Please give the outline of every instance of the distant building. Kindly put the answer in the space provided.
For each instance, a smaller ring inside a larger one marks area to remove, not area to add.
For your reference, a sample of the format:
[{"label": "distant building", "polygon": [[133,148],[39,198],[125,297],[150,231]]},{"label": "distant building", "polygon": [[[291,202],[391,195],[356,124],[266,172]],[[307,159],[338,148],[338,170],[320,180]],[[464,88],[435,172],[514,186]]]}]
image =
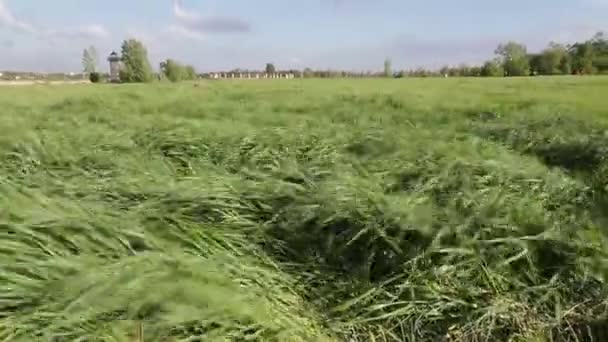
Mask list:
[{"label": "distant building", "polygon": [[119,83],[120,81],[120,65],[121,57],[114,51],[112,51],[108,58],[108,62],[110,63],[110,76],[109,78],[110,82],[115,83]]}]

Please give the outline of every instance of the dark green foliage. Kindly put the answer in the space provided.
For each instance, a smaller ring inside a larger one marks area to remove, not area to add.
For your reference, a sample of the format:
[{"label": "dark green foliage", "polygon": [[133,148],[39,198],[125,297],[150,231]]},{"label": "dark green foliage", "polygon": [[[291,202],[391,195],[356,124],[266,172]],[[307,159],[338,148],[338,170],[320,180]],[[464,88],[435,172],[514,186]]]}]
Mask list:
[{"label": "dark green foliage", "polygon": [[589,41],[584,43],[579,43],[575,44],[571,47],[572,61],[572,66],[575,73],[580,74],[593,74],[596,70],[593,65],[593,61],[595,57],[595,53],[593,50],[593,46]]},{"label": "dark green foliage", "polygon": [[276,72],[276,68],[275,68],[274,64],[270,63],[267,63],[265,68],[265,72],[268,74],[274,74]]},{"label": "dark green foliage", "polygon": [[89,74],[89,80],[93,83],[99,83],[101,79],[100,73],[97,72],[93,72]]}]

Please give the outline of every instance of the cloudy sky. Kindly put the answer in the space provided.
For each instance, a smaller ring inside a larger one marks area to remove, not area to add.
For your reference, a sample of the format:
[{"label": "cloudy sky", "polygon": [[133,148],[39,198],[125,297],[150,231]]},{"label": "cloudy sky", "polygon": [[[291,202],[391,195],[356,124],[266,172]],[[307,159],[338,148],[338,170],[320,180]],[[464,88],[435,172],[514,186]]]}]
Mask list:
[{"label": "cloudy sky", "polygon": [[[445,64],[474,63],[489,58],[500,41],[515,40],[528,44],[530,50],[538,50],[551,40],[565,42],[589,38],[598,30],[608,30],[608,0],[309,0],[0,0],[0,70],[65,71],[80,71],[82,49],[92,44],[105,56],[113,49],[119,49],[124,38],[138,38],[147,45],[151,60],[156,66],[160,60],[170,57],[192,64],[202,71],[238,68],[262,69],[266,62],[274,62],[278,68],[332,68],[358,70],[380,70],[385,57],[392,57],[394,68],[435,67]],[[100,66],[107,69],[105,61]]]}]

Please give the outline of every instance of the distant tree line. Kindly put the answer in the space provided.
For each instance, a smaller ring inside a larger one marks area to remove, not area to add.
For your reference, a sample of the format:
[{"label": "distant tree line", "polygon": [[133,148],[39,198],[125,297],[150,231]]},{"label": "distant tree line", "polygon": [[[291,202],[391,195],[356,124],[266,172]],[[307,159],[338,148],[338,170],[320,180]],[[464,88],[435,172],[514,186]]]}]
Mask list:
[{"label": "distant tree line", "polygon": [[480,66],[470,66],[463,64],[456,67],[445,66],[437,71],[418,69],[414,71],[402,71],[394,76],[399,77],[410,76],[427,77],[434,76],[487,77],[520,76],[551,75],[585,75],[608,74],[608,35],[600,31],[589,40],[568,45],[552,42],[543,50],[539,53],[529,53],[525,45],[515,42],[509,42],[499,45],[495,51],[496,57]]},{"label": "distant tree line", "polygon": [[300,76],[318,78],[346,78],[393,77],[397,78],[406,77],[498,77],[521,76],[550,75],[585,75],[608,74],[608,35],[600,31],[590,39],[569,45],[552,42],[543,50],[538,53],[529,53],[526,45],[516,42],[509,42],[499,45],[495,51],[496,57],[480,65],[473,65],[461,64],[457,66],[445,66],[437,70],[422,68],[393,72],[391,59],[387,58],[384,62],[384,70],[380,72],[360,72],[332,70],[314,70],[307,68],[302,71],[288,71]]},{"label": "distant tree line", "polygon": [[[313,70],[309,68],[302,70],[286,70],[277,72],[293,74],[297,77],[314,78],[378,77],[491,77],[549,75],[583,75],[608,74],[608,35],[600,31],[588,40],[569,45],[552,42],[540,53],[529,53],[525,45],[514,41],[501,44],[495,50],[496,57],[480,65],[445,66],[436,71],[423,68],[393,72],[391,59],[385,59],[383,72],[360,72],[329,70]],[[123,41],[121,48],[121,58],[120,78],[122,82],[150,82],[156,79],[175,82],[195,79],[199,76],[193,66],[183,64],[173,59],[168,59],[160,63],[160,73],[154,72],[148,59],[148,53],[142,42],[133,39]],[[99,57],[95,48],[91,46],[83,51],[83,73],[89,75],[92,81],[99,76],[97,69]],[[267,74],[275,74],[277,70],[273,63],[267,63],[264,70]],[[230,72],[236,73],[247,72],[239,69]]]},{"label": "distant tree line", "polygon": [[385,59],[383,72],[357,72],[304,69],[304,77],[332,78],[339,77],[439,77],[496,77],[550,75],[585,75],[608,74],[608,35],[600,31],[590,39],[569,45],[552,42],[543,50],[538,53],[529,53],[525,45],[517,42],[509,42],[499,45],[495,51],[496,57],[480,65],[473,65],[461,64],[457,66],[445,66],[437,70],[422,68],[392,72],[390,59]]}]

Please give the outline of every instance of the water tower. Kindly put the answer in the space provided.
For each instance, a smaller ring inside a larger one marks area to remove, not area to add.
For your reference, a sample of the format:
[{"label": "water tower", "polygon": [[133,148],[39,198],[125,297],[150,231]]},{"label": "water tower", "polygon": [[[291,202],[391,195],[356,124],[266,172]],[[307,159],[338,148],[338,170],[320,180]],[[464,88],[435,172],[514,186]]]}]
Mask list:
[{"label": "water tower", "polygon": [[108,60],[110,64],[110,82],[115,83],[121,82],[120,81],[120,63],[121,59],[119,55],[114,51],[111,51],[113,52],[109,55]]}]

